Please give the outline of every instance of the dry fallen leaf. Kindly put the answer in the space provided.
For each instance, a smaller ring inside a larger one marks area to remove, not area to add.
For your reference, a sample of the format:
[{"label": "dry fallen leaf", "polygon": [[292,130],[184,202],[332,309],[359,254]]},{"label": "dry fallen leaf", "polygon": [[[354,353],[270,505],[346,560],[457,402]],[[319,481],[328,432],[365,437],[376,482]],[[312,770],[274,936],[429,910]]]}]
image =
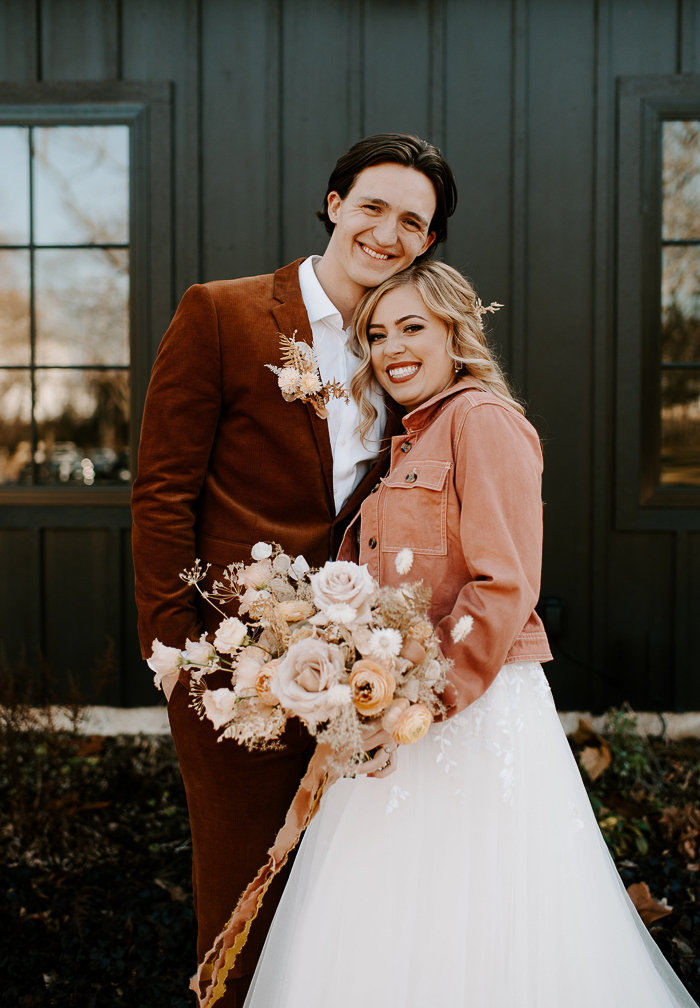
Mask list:
[{"label": "dry fallen leaf", "polygon": [[694,862],[698,853],[698,838],[700,834],[700,810],[692,804],[688,803],[682,809],[672,806],[664,809],[659,821],[665,839],[676,844],[676,849],[689,861]]},{"label": "dry fallen leaf", "polygon": [[612,759],[610,748],[606,741],[601,740],[601,744],[597,747],[587,746],[583,748],[579,756],[580,765],[586,770],[591,780],[594,781],[610,766]]},{"label": "dry fallen leaf", "polygon": [[645,925],[648,926],[655,921],[672,913],[674,908],[668,906],[665,900],[661,902],[655,900],[651,894],[647,883],[643,882],[630,885],[626,890]]},{"label": "dry fallen leaf", "polygon": [[154,883],[161,888],[167,891],[173,901],[184,902],[189,898],[188,895],[181,886],[169,884],[158,878],[154,878]]}]

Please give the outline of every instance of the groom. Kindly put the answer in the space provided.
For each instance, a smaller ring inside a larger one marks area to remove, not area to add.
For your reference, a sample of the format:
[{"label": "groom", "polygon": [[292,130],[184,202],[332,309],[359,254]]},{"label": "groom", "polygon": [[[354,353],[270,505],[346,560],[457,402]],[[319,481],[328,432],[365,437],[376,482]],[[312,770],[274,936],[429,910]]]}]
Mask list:
[{"label": "groom", "polygon": [[[366,291],[428,254],[446,237],[447,221],[457,202],[452,172],[436,148],[412,135],[388,134],[362,139],[340,158],[331,176],[320,217],[331,237],[324,255],[297,260],[269,275],[196,285],[187,290],[159,349],[147,395],[139,452],[139,473],[133,489],[133,544],[140,637],[143,655],[148,658],[154,638],[177,648],[216,628],[221,616],[177,576],[198,558],[210,566],[206,589],[232,561],[249,561],[251,546],[261,540],[280,543],[291,555],[302,554],[311,566],[321,566],[336,552],[349,519],[386,469],[391,436],[399,432],[400,419],[377,398],[378,417],[365,445],[355,433],[360,418],[354,401],[330,400],[327,419],[318,418],[310,403],[285,401],[267,364],[280,364],[280,333],[314,345],[323,382],[335,380],[346,387],[358,363],[346,343],[354,308]],[[229,739],[217,745],[215,730],[188,706],[189,672],[163,680],[171,726],[187,794],[193,841],[193,892],[198,924],[198,958],[202,960],[228,919],[240,895],[263,863],[304,773],[312,748],[311,738],[295,718],[288,723],[280,750],[251,753]],[[240,1008],[284,883],[281,876],[269,890],[221,1005]],[[229,684],[223,672],[207,677],[212,690]]]}]

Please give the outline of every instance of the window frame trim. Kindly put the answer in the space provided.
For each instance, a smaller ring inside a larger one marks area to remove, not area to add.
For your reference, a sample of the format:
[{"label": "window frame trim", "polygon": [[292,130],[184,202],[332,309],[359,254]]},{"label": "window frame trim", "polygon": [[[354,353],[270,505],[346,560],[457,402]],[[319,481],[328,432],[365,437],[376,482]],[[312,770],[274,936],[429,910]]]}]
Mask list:
[{"label": "window frame trim", "polygon": [[[129,281],[130,371],[130,452],[132,479],[136,476],[140,427],[152,360],[172,313],[172,83],[167,81],[144,82],[116,81],[108,82],[48,82],[25,84],[0,84],[0,126],[129,125]],[[35,505],[128,506],[132,486],[74,486],[58,487],[37,485],[0,489],[0,506]]]},{"label": "window frame trim", "polygon": [[700,119],[700,75],[649,75],[618,78],[617,229],[615,332],[615,527],[621,530],[700,530],[700,489],[660,487],[658,481],[660,449],[661,356],[662,178],[662,122],[671,119]]}]

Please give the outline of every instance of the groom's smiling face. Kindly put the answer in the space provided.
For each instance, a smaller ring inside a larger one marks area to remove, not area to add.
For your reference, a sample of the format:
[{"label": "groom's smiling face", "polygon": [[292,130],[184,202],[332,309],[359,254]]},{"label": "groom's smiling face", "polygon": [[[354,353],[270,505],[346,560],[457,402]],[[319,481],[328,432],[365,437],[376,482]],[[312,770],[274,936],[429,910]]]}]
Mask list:
[{"label": "groom's smiling face", "polygon": [[328,195],[328,216],[335,226],[327,252],[354,282],[364,288],[372,288],[407,267],[428,248],[435,238],[429,227],[436,208],[436,197],[432,182],[420,172],[403,166],[387,163],[366,168],[358,174],[354,184],[344,199],[334,192]]}]

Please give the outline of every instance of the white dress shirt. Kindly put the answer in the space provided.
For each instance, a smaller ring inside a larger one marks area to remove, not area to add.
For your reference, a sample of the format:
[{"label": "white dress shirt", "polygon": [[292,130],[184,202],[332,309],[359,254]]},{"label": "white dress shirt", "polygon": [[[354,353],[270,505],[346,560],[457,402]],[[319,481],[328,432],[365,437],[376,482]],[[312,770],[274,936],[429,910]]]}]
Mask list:
[{"label": "white dress shirt", "polygon": [[[378,412],[377,418],[366,439],[367,447],[363,444],[357,431],[360,420],[358,405],[350,395],[348,404],[344,399],[330,399],[328,403],[328,427],[333,456],[333,487],[335,508],[338,513],[371,467],[379,452],[386,416],[386,409],[381,395],[371,389],[370,397]],[[349,391],[349,382],[360,362],[349,347],[349,329],[343,329],[341,314],[323,290],[314,270],[314,262],[320,260],[321,256],[313,256],[304,260],[299,267],[299,281],[312,332],[314,349],[318,358],[321,380],[325,383],[335,379]]]}]

